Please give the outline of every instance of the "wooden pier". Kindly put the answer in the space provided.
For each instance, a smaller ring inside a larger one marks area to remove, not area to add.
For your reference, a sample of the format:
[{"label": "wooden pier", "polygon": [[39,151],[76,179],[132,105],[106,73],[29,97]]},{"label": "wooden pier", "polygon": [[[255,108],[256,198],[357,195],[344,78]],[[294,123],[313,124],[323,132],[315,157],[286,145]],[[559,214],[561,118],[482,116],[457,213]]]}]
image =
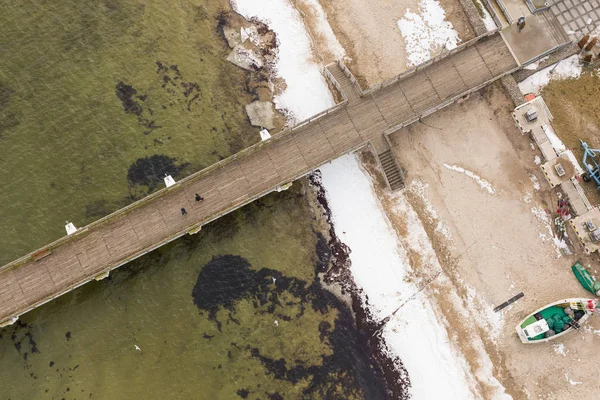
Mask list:
[{"label": "wooden pier", "polygon": [[[491,32],[468,42],[390,80],[371,89],[363,90],[342,63],[332,64],[323,73],[342,92],[343,102],[295,126],[180,181],[79,230],[0,268],[0,322],[6,324],[16,321],[18,316],[87,282],[107,276],[110,271],[183,235],[195,233],[204,225],[275,190],[282,190],[292,182],[334,159],[369,144],[380,157],[380,161],[392,190],[402,187],[402,174],[389,148],[387,135],[400,129],[436,111],[518,69],[519,65],[499,32]],[[205,199],[202,203],[194,200],[194,193],[200,193]],[[180,215],[182,206],[187,210],[187,215]]]}]

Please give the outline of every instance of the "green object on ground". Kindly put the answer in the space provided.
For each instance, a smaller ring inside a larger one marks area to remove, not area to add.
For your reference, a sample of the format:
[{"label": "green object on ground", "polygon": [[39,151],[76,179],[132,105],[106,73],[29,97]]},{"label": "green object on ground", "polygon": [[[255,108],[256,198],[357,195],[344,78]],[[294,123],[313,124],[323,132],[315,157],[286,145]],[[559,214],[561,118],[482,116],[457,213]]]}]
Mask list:
[{"label": "green object on ground", "polygon": [[579,282],[586,290],[595,295],[597,290],[600,289],[600,282],[596,282],[596,281],[586,269],[577,261],[572,267],[573,272],[575,276]]},{"label": "green object on ground", "polygon": [[[564,308],[555,305],[539,311],[539,314],[541,314],[542,318],[546,320],[550,329],[554,330],[557,334],[563,331],[562,326],[562,318],[565,314],[564,312]],[[531,317],[524,321],[521,325],[523,328],[535,322],[536,320],[535,315],[531,315]],[[541,334],[531,339],[534,340],[539,340],[544,339],[544,334]]]}]

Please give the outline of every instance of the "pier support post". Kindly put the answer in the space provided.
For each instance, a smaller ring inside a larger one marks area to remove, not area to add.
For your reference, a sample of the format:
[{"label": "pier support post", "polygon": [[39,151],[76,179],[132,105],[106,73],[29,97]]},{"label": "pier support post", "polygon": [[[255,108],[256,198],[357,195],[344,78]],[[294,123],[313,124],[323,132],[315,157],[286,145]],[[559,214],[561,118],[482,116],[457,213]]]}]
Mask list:
[{"label": "pier support post", "polygon": [[65,230],[66,228],[67,235],[70,235],[76,232],[77,230],[73,223],[66,221]]},{"label": "pier support post", "polygon": [[165,184],[167,188],[171,187],[171,186],[175,185],[176,182],[175,181],[172,177],[171,175],[166,175],[164,179]]},{"label": "pier support post", "polygon": [[292,186],[293,182],[290,182],[283,185],[277,186],[275,189],[275,191],[280,192],[284,191],[288,189]]},{"label": "pier support post", "polygon": [[96,281],[100,281],[108,277],[110,272],[111,271],[107,271],[103,273],[98,275],[94,278]]},{"label": "pier support post", "polygon": [[192,227],[188,232],[189,235],[193,235],[196,234],[201,231],[202,227],[202,226],[200,223],[199,225]]},{"label": "pier support post", "polygon": [[0,328],[3,328],[10,325],[14,324],[19,318],[18,314],[17,316],[11,318],[11,319],[1,322],[0,323]]}]

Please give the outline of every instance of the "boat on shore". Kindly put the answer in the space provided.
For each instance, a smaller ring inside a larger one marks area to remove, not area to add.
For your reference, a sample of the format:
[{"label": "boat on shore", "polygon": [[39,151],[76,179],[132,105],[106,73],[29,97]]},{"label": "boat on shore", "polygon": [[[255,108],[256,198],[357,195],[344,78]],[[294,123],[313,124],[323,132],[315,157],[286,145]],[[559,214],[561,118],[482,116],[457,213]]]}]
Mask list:
[{"label": "boat on shore", "polygon": [[572,267],[572,270],[575,276],[584,289],[593,294],[599,297],[600,293],[600,281],[596,281],[596,280],[587,269],[582,266],[580,262],[576,262]]},{"label": "boat on shore", "polygon": [[596,310],[598,303],[595,299],[575,298],[570,298],[557,301],[549,304],[535,311],[522,320],[516,327],[517,334],[523,343],[544,343],[563,336],[570,332],[578,329]]}]

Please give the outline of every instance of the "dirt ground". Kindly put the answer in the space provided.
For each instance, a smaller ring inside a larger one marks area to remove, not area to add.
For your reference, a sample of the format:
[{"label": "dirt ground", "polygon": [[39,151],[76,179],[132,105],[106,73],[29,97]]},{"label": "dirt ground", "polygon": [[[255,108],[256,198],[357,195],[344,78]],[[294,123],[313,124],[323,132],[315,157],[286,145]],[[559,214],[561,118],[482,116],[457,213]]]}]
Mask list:
[{"label": "dirt ground", "polygon": [[[578,160],[583,160],[583,152],[579,140],[585,140],[591,148],[600,149],[600,104],[597,100],[600,95],[600,79],[596,74],[586,73],[578,79],[553,80],[543,89],[542,95],[554,117],[552,124],[557,134],[568,148],[572,148]],[[600,204],[600,194],[596,189],[596,184],[592,182],[587,183],[583,182],[581,184],[592,204]]]},{"label": "dirt ground", "polygon": [[[578,256],[559,256],[551,240],[547,240],[548,228],[531,210],[551,208],[557,199],[533,161],[537,151],[530,148],[530,140],[516,130],[509,113],[513,105],[498,86],[487,88],[483,95],[475,94],[461,105],[454,105],[392,136],[394,152],[407,172],[407,188],[402,194],[417,213],[431,239],[443,273],[426,288],[431,299],[438,304],[441,320],[446,320],[450,338],[467,360],[478,385],[480,395],[484,398],[494,398],[494,385],[479,371],[486,359],[481,353],[480,340],[493,366],[494,375],[514,398],[595,399],[600,388],[600,383],[588,376],[600,362],[600,353],[592,351],[600,340],[600,320],[594,316],[583,330],[547,344],[523,345],[513,329],[521,319],[534,310],[550,302],[570,297],[589,297],[571,273],[570,267]],[[401,237],[408,235],[403,214],[392,206],[399,201],[389,194],[382,194],[388,214]],[[434,274],[419,254],[411,257],[416,279],[427,282]],[[490,309],[520,292],[525,296],[499,314],[504,323],[488,323],[494,313]],[[443,165],[462,167],[491,183],[493,193],[483,189],[475,180],[463,173],[448,168]],[[529,174],[534,174],[541,184],[541,191],[534,188]],[[598,269],[598,262],[580,257],[587,266],[591,261],[592,269]],[[565,345],[564,356],[554,349],[559,343]],[[456,293],[462,302],[450,301]]]},{"label": "dirt ground", "polygon": [[[328,15],[328,20],[339,41],[346,50],[347,56],[351,59],[347,64],[365,89],[393,77],[407,69],[405,46],[403,38],[397,25],[397,21],[403,17],[408,9],[414,12],[418,11],[419,0],[380,0],[376,1],[362,0],[339,0],[334,2],[318,0]],[[451,22],[463,41],[471,39],[473,35],[462,8],[457,0],[441,0],[440,3],[446,12],[446,19]]]}]

